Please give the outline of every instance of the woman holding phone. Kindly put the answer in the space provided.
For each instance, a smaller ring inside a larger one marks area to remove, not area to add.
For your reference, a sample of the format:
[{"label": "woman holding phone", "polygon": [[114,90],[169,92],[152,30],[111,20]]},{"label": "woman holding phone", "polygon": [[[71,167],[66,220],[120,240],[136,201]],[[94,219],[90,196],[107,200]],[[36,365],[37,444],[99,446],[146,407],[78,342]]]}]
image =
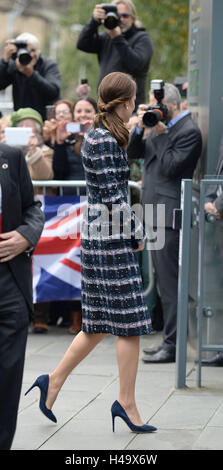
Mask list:
[{"label": "woman holding phone", "polygon": [[[54,146],[53,168],[54,170],[54,179],[59,180],[68,180],[72,181],[85,180],[84,171],[80,154],[85,131],[92,123],[97,110],[97,103],[92,97],[86,97],[88,98],[76,100],[73,110],[73,120],[74,122],[62,120],[57,124],[56,138]],[[86,195],[86,189],[81,187],[79,193],[76,188],[71,186],[64,189],[64,195],[73,195],[77,194]]]},{"label": "woman holding phone", "polygon": [[[99,87],[98,113],[95,118],[94,125],[86,132],[82,148],[82,155],[88,191],[88,204],[83,218],[81,245],[82,291],[82,308],[83,312],[82,331],[76,336],[59,364],[51,374],[38,377],[27,393],[34,387],[39,387],[41,392],[40,409],[50,419],[56,423],[56,418],[52,411],[52,407],[63,384],[71,372],[90,352],[99,342],[109,334],[117,336],[117,356],[120,384],[118,399],[112,404],[111,411],[113,432],[116,417],[122,418],[132,431],[138,433],[147,433],[155,431],[155,427],[142,422],[135,400],[135,385],[138,366],[139,350],[139,337],[151,332],[151,320],[144,300],[141,277],[135,252],[143,250],[146,237],[143,227],[128,204],[128,184],[129,170],[126,150],[129,135],[126,125],[135,107],[136,84],[129,75],[119,72],[114,72],[104,77]],[[97,230],[99,220],[94,218],[100,206],[100,211],[111,214],[114,205],[123,215],[124,223],[120,223],[121,231],[113,234],[112,216],[102,220],[101,230]],[[125,237],[127,231],[130,237]]]}]

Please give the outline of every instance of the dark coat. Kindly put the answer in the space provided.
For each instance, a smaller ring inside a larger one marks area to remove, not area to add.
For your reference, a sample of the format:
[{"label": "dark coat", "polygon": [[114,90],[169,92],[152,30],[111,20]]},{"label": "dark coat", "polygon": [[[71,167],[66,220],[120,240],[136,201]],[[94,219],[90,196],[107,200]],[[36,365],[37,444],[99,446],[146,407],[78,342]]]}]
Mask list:
[{"label": "dark coat", "polygon": [[[214,185],[210,185],[207,190],[205,200],[207,202],[214,202],[218,212],[220,213],[221,217],[223,217],[223,191],[218,196],[218,186]],[[219,151],[219,157],[218,162],[215,173],[216,176],[219,177],[223,178],[223,136],[221,139]]]},{"label": "dark coat", "polygon": [[145,28],[137,28],[133,25],[128,31],[113,39],[112,40],[107,32],[98,33],[98,28],[99,24],[92,18],[84,27],[81,32],[77,42],[77,48],[85,52],[97,54],[100,66],[100,70],[98,80],[98,85],[105,75],[117,71],[131,74],[135,79],[137,84],[136,107],[141,103],[146,102],[145,93],[146,79],[150,62],[153,52],[153,43]]},{"label": "dark coat", "polygon": [[[165,204],[165,227],[172,227],[173,221],[173,210],[180,207],[181,183],[181,179],[191,179],[202,150],[202,142],[201,133],[199,129],[192,119],[189,113],[170,128],[168,134],[156,135],[154,130],[144,140],[142,135],[137,135],[135,130],[131,137],[128,149],[128,157],[131,159],[140,158],[144,158],[144,169],[142,185],[142,203],[155,205],[160,204]],[[156,211],[155,209],[153,225],[156,226]]]},{"label": "dark coat", "polygon": [[2,58],[0,61],[0,90],[4,89],[11,84],[13,88],[13,94],[14,110],[17,110],[21,108],[30,107],[38,111],[42,116],[44,120],[46,119],[45,110],[45,106],[53,103],[59,99],[60,92],[61,78],[57,63],[51,58],[40,55],[39,58],[34,68],[34,74],[30,77],[26,77],[25,75],[18,71],[14,60],[10,59],[8,63],[5,63]]},{"label": "dark coat", "polygon": [[[40,237],[44,223],[44,218],[43,213],[40,208],[41,205],[39,201],[34,201],[34,193],[32,184],[24,157],[21,150],[10,147],[4,144],[0,143],[0,181],[2,189],[2,233],[16,230],[30,241],[33,248],[35,247]],[[30,310],[33,310],[32,299],[32,279],[30,249],[14,258],[7,263],[17,284],[25,298]]]}]

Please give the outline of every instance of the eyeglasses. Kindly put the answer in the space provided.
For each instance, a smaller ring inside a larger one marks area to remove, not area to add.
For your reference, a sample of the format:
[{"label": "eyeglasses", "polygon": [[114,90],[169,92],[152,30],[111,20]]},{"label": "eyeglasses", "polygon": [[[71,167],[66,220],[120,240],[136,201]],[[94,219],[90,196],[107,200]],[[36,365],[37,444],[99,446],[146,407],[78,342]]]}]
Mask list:
[{"label": "eyeglasses", "polygon": [[132,15],[125,13],[121,14],[119,16],[124,18],[128,18]]},{"label": "eyeglasses", "polygon": [[56,110],[56,115],[63,114],[61,115],[66,115],[71,114],[71,111],[69,110],[58,110],[57,112]]}]

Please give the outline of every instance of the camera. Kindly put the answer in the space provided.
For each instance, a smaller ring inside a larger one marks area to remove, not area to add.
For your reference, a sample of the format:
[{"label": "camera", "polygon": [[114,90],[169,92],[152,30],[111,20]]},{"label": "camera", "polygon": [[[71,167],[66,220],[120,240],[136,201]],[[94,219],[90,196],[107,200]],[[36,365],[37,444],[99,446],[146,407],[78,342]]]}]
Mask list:
[{"label": "camera", "polygon": [[56,117],[55,110],[55,106],[53,105],[48,105],[45,107],[46,111],[46,119],[48,120],[55,119]]},{"label": "camera", "polygon": [[206,222],[211,223],[215,223],[216,221],[216,215],[213,213],[209,212],[205,212],[205,218]]},{"label": "camera", "polygon": [[168,110],[167,106],[162,103],[162,99],[164,98],[164,86],[165,84],[163,80],[152,80],[150,85],[151,85],[150,89],[154,92],[154,96],[157,100],[157,104],[154,106],[148,106],[144,115],[143,116],[143,122],[145,126],[150,128],[155,126],[159,121],[161,121],[165,124],[169,123],[168,122]]},{"label": "camera", "polygon": [[176,77],[173,82],[174,84],[178,89],[182,98],[186,98],[187,96],[187,90],[185,87],[183,90],[183,86],[187,81],[187,77]]},{"label": "camera", "polygon": [[12,40],[11,43],[15,45],[17,48],[17,52],[13,54],[12,53],[12,58],[14,61],[17,57],[21,65],[25,66],[29,64],[32,60],[32,56],[30,55],[30,51],[28,47],[27,46],[27,42],[25,41]]},{"label": "camera", "polygon": [[101,4],[101,8],[102,8],[105,10],[106,14],[104,21],[104,25],[107,29],[112,30],[118,26],[119,26],[120,22],[120,17],[118,13],[117,6],[112,4]]},{"label": "camera", "polygon": [[66,131],[70,133],[70,135],[65,139],[65,143],[68,144],[75,144],[78,138],[80,133],[85,133],[90,125],[90,123],[88,122],[84,124],[79,122],[70,122],[66,124]]}]

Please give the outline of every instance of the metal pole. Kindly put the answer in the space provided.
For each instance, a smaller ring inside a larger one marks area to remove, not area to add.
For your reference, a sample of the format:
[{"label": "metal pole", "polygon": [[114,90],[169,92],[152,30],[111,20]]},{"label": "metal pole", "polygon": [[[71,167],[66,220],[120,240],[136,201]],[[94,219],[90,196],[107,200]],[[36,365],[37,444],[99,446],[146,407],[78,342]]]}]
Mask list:
[{"label": "metal pole", "polygon": [[201,372],[202,350],[203,328],[203,277],[204,255],[204,242],[205,220],[204,206],[205,194],[205,182],[201,180],[200,185],[200,213],[199,236],[199,249],[198,272],[198,307],[197,311],[198,343],[198,352],[197,375],[197,387],[201,387]]},{"label": "metal pole", "polygon": [[181,199],[182,223],[180,232],[179,255],[179,267],[178,290],[177,328],[176,349],[176,388],[184,388],[186,380],[187,341],[188,311],[189,272],[190,258],[190,240],[191,222],[192,200],[192,180],[182,180],[181,187]]}]

